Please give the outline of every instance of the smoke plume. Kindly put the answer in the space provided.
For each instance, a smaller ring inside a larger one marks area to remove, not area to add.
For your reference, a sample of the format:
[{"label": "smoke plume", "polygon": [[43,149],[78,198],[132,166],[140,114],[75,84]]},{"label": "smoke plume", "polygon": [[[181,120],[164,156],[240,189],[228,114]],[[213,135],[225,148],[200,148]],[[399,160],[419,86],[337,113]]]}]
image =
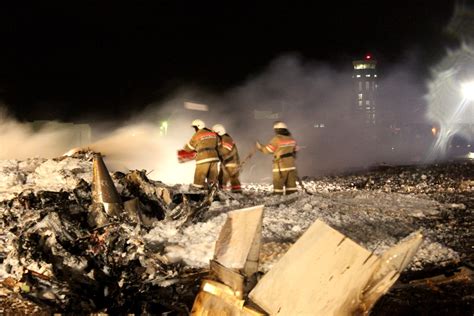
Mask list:
[{"label": "smoke plume", "polygon": [[[448,26],[447,30],[459,39],[463,43],[460,47],[447,53],[445,57],[432,69],[433,77],[428,86],[429,90],[426,96],[426,100],[428,104],[427,118],[438,127],[437,139],[432,148],[428,159],[433,160],[445,158],[454,137],[461,137],[465,143],[474,142],[474,102],[472,95],[474,88],[474,8],[457,4],[454,14]],[[463,91],[467,85],[470,91]]]},{"label": "smoke plume", "polygon": [[[352,117],[354,95],[351,64],[337,69],[324,65],[306,61],[295,55],[287,55],[274,60],[262,74],[253,76],[240,86],[221,94],[214,94],[198,88],[183,88],[165,101],[151,104],[140,114],[112,129],[104,122],[90,122],[93,136],[88,144],[80,145],[103,153],[112,170],[143,169],[149,170],[151,178],[170,183],[186,183],[192,181],[194,162],[179,164],[175,153],[188,142],[194,132],[189,123],[196,118],[204,120],[209,128],[218,123],[223,124],[236,142],[242,159],[254,150],[255,141],[268,142],[273,136],[272,124],[276,119],[285,121],[300,147],[297,161],[300,176],[312,176],[327,172],[341,172],[347,169],[364,167],[377,163],[392,163],[409,162],[414,155],[408,145],[397,139],[396,149],[391,144],[393,135],[380,136],[377,144],[360,141],[367,138],[367,133]],[[389,113],[395,113],[391,120],[399,124],[419,119],[421,124],[424,120],[422,113],[414,114],[412,110],[422,107],[423,85],[411,71],[415,58],[407,58],[405,64],[388,67],[380,64],[378,110],[380,120]],[[23,158],[35,156],[49,157],[61,154],[74,147],[67,136],[67,128],[53,129],[45,127],[35,131],[29,126],[2,117],[3,146],[2,158]],[[246,181],[271,181],[271,157],[256,153],[243,168],[242,179]],[[188,102],[206,104],[209,111],[190,110],[184,106]],[[381,128],[388,128],[387,122],[381,124]]]},{"label": "smoke plume", "polygon": [[61,155],[71,147],[75,147],[77,140],[77,134],[72,127],[73,124],[66,125],[53,121],[39,121],[34,124],[20,122],[9,116],[4,105],[0,105],[0,133],[1,137],[0,150],[0,159],[24,159],[34,157],[44,157],[49,158]]},{"label": "smoke plume", "polygon": [[[264,72],[248,78],[243,84],[224,93],[217,94],[198,88],[184,87],[166,100],[150,104],[142,113],[124,122],[98,122],[90,120],[92,135],[86,143],[83,138],[79,145],[103,153],[111,170],[147,169],[151,178],[169,183],[192,183],[194,162],[179,164],[175,153],[189,141],[194,132],[190,125],[193,119],[200,118],[210,127],[218,123],[223,124],[236,142],[242,159],[254,150],[256,140],[266,144],[273,136],[272,124],[276,119],[285,121],[299,145],[297,164],[300,176],[314,176],[330,172],[342,172],[348,169],[368,167],[374,164],[387,163],[393,164],[422,162],[434,138],[431,132],[432,122],[425,117],[426,101],[423,97],[426,93],[425,79],[415,73],[417,58],[417,53],[405,54],[400,63],[391,65],[378,64],[377,126],[367,129],[354,119],[355,94],[353,82],[351,60],[344,66],[334,67],[305,60],[297,55],[282,56],[270,63]],[[78,145],[71,141],[70,127],[53,128],[46,123],[39,129],[34,129],[31,124],[23,124],[7,118],[3,112],[1,117],[2,145],[1,158],[24,158],[36,156],[50,157],[59,155]],[[242,171],[242,181],[271,181],[271,157],[257,152],[246,164]],[[207,105],[189,107],[189,104]]]},{"label": "smoke plume", "polygon": [[[376,141],[367,141],[367,131],[353,117],[354,95],[351,65],[345,68],[335,69],[325,65],[308,62],[295,55],[283,56],[272,62],[264,72],[249,79],[240,86],[218,95],[196,88],[184,88],[164,102],[149,105],[143,113],[124,123],[122,127],[112,132],[105,132],[99,141],[93,143],[90,147],[105,154],[107,162],[115,168],[146,169],[150,171],[150,177],[169,183],[181,183],[192,182],[194,162],[179,164],[175,153],[188,142],[194,132],[190,125],[193,119],[200,118],[210,127],[218,123],[223,124],[236,142],[242,159],[254,150],[256,140],[266,144],[273,136],[272,124],[276,119],[285,121],[300,147],[297,162],[300,176],[313,176],[329,172],[342,172],[351,168],[360,168],[381,163],[412,163],[422,160],[433,139],[430,124],[424,117],[424,82],[412,71],[417,55],[407,55],[404,63],[389,67],[381,65],[379,86],[378,113],[381,123],[369,132],[378,134]],[[271,181],[271,157],[257,152],[244,166],[242,174],[243,181]],[[403,128],[408,125],[420,126],[425,133],[417,139],[412,136],[421,132],[411,130],[402,135],[393,135],[390,125]],[[208,111],[190,110],[184,106],[188,102],[206,104]]]}]

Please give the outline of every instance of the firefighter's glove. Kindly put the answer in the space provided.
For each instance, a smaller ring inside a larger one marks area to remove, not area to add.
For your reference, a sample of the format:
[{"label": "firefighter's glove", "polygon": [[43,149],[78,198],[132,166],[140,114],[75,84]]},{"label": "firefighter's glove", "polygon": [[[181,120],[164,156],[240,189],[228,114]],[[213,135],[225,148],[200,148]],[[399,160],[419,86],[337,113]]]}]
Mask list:
[{"label": "firefighter's glove", "polygon": [[256,144],[257,149],[261,151],[263,146],[257,141]]}]

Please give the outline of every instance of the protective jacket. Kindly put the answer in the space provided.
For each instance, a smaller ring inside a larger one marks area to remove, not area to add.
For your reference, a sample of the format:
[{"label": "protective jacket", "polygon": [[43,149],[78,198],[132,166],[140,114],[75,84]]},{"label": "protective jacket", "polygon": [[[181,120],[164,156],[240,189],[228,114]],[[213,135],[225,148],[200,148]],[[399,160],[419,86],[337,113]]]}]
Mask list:
[{"label": "protective jacket", "polygon": [[[241,186],[239,178],[239,166],[240,162],[237,148],[232,138],[227,134],[220,136],[220,142],[219,140],[218,150],[221,161],[221,168],[219,174],[219,182],[222,189],[229,189],[233,192],[240,193],[241,191]],[[227,185],[230,181],[230,186]]]},{"label": "protective jacket", "polygon": [[218,162],[219,160],[217,149],[217,145],[218,139],[217,134],[207,128],[203,128],[198,130],[192,137],[190,141],[183,148],[188,151],[196,151],[196,164],[200,164],[212,162]]},{"label": "protective jacket", "polygon": [[261,148],[260,151],[267,154],[273,154],[273,172],[279,172],[292,170],[296,170],[295,160],[296,156],[296,142],[291,136],[281,135],[275,135],[271,140],[269,144]]},{"label": "protective jacket", "polygon": [[231,136],[227,134],[225,134],[220,137],[220,140],[218,146],[218,152],[222,162],[224,166],[229,167],[238,167],[240,163],[238,151],[236,146]]},{"label": "protective jacket", "polygon": [[297,187],[296,182],[297,178],[297,174],[295,162],[296,154],[296,141],[289,135],[278,134],[273,137],[269,144],[265,146],[256,147],[265,154],[273,154],[273,189],[275,194],[290,194],[297,191]]}]

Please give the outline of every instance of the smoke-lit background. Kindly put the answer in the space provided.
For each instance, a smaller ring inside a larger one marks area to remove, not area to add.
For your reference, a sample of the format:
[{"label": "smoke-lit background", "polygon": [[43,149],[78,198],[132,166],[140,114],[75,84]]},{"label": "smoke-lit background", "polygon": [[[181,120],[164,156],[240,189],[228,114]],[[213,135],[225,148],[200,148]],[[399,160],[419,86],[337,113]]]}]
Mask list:
[{"label": "smoke-lit background", "polygon": [[[470,26],[458,21],[468,18],[472,11],[457,9],[448,27],[443,27],[459,38],[459,45],[432,67],[432,72],[420,70],[427,53],[419,48],[408,48],[400,52],[396,61],[380,60],[377,67],[378,75],[377,116],[380,121],[375,142],[360,141],[368,137],[367,131],[361,129],[352,114],[354,96],[351,61],[364,56],[347,57],[343,62],[329,63],[317,61],[297,53],[285,53],[274,58],[258,71],[251,74],[244,80],[225,89],[212,89],[198,83],[184,84],[145,106],[136,107],[131,100],[129,115],[125,117],[95,117],[94,112],[89,110],[80,115],[80,122],[90,125],[90,131],[85,128],[81,133],[90,137],[91,142],[85,146],[103,153],[111,170],[146,169],[152,178],[171,183],[184,183],[192,181],[194,162],[182,164],[177,163],[176,151],[184,146],[193,134],[190,124],[195,117],[204,120],[208,127],[218,123],[223,124],[236,142],[242,159],[254,149],[255,141],[268,142],[273,135],[272,124],[277,119],[285,121],[300,146],[297,163],[300,176],[313,176],[329,172],[336,172],[383,163],[395,164],[420,163],[433,156],[431,147],[436,139],[431,132],[431,126],[436,127],[438,134],[453,128],[446,119],[457,100],[440,100],[447,95],[443,92],[445,71],[472,64],[472,49],[469,36],[459,36],[473,31]],[[19,123],[13,116],[2,110],[1,121],[2,148],[0,154],[3,159],[24,159],[30,157],[54,157],[62,154],[72,147],[84,146],[84,141],[71,142],[67,135],[71,131],[71,127],[45,122],[38,125]],[[271,176],[271,157],[257,153],[245,166],[242,177],[244,181],[269,181]],[[184,107],[185,102],[194,102],[207,105],[208,111],[189,110]],[[424,132],[415,131],[408,126],[419,126]],[[468,139],[473,135],[461,130],[464,137]],[[48,108],[53,112],[55,106],[53,102]],[[467,112],[460,115],[470,120]]]},{"label": "smoke-lit background", "polygon": [[[176,151],[184,146],[193,134],[190,124],[193,119],[200,118],[210,127],[218,123],[224,124],[229,134],[235,138],[242,158],[252,151],[257,140],[263,143],[269,141],[274,134],[272,127],[274,119],[258,119],[254,111],[280,113],[280,118],[286,122],[301,148],[297,158],[300,175],[316,175],[324,171],[364,166],[383,161],[383,152],[379,155],[370,148],[354,148],[353,144],[362,137],[350,114],[353,91],[352,75],[350,67],[341,70],[305,61],[297,56],[288,55],[278,58],[261,74],[239,86],[219,95],[210,94],[199,88],[190,89],[184,88],[164,102],[151,103],[143,112],[128,120],[121,122],[92,122],[93,142],[88,147],[106,155],[108,161],[114,168],[145,169],[152,171],[152,177],[167,182],[186,182],[192,179],[193,162],[178,165]],[[29,125],[22,125],[8,119],[8,124],[2,124],[4,139],[2,158],[50,157],[60,155],[73,146],[60,142],[64,129],[52,130],[46,127],[39,131],[33,131]],[[410,107],[422,105],[423,85],[410,70],[411,59],[406,64],[394,65],[379,82],[383,95],[383,106],[397,109],[396,113],[408,120],[423,120],[422,108],[418,113],[418,117],[414,117]],[[245,180],[258,180],[270,177],[271,157],[257,154],[247,163],[243,176]],[[185,109],[184,104],[187,100],[207,104],[209,111],[194,111]],[[409,153],[398,153],[399,162],[410,158]],[[315,123],[325,123],[325,129],[315,129]],[[163,130],[163,122],[167,123],[167,131]]]}]

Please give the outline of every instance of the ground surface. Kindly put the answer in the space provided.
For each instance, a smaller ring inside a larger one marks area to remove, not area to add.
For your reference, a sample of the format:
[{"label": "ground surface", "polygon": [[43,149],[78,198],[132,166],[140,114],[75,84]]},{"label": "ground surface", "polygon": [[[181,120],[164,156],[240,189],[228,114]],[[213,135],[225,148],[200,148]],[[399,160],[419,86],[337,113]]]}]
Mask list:
[{"label": "ground surface", "polygon": [[[466,161],[418,166],[384,166],[349,174],[304,179],[303,184],[310,195],[301,190],[298,194],[281,197],[271,195],[271,186],[267,184],[245,184],[244,195],[220,194],[199,220],[185,227],[179,227],[174,221],[157,221],[149,228],[137,228],[130,224],[123,224],[116,233],[128,236],[128,243],[119,250],[127,260],[105,259],[102,268],[119,267],[124,270],[116,279],[123,284],[120,300],[134,292],[146,289],[151,292],[155,289],[150,283],[162,282],[164,273],[196,273],[205,269],[213,255],[215,241],[228,211],[254,205],[264,204],[263,241],[260,271],[265,274],[316,219],[320,219],[375,253],[380,253],[415,231],[420,230],[426,238],[414,259],[395,286],[375,306],[372,315],[472,315],[474,311],[474,283],[471,271],[474,259],[474,163]],[[57,262],[30,251],[26,256],[17,245],[29,228],[29,237],[43,234],[50,237],[52,229],[45,229],[42,225],[28,226],[28,222],[56,223],[52,214],[80,213],[81,200],[70,201],[73,192],[85,182],[84,193],[91,181],[91,161],[85,157],[56,160],[32,159],[25,161],[0,161],[0,201],[0,276],[3,284],[0,288],[0,313],[27,314],[51,311],[65,311],[81,296],[55,287],[64,287],[67,281],[58,277]],[[14,284],[14,280],[24,281],[26,267],[55,279],[53,297],[49,302],[47,293],[39,297]],[[169,310],[175,310],[176,300],[181,300],[182,310],[189,308],[199,280],[199,273],[193,280],[159,294],[170,299]],[[77,254],[73,263],[65,262],[63,253],[71,254],[89,248],[71,248],[56,231],[54,249],[62,260],[61,267],[71,265],[76,271],[84,256]],[[157,308],[146,303],[147,295],[137,295],[135,304],[102,300],[93,301],[105,304],[97,310],[114,311],[107,304],[133,311]],[[125,184],[116,178],[116,184],[122,197],[129,193]],[[36,205],[29,207],[22,202],[28,193],[36,198],[25,199]],[[120,254],[115,244],[109,255]],[[57,222],[65,226],[76,218]],[[21,245],[32,247],[31,240]],[[36,227],[35,234],[31,236],[31,227]],[[84,308],[92,308],[90,303],[84,303]],[[144,287],[127,286],[138,283]],[[99,280],[95,276],[85,281]],[[59,193],[44,194],[45,190]],[[154,269],[159,263],[163,269]],[[132,264],[134,273],[128,272]],[[160,311],[167,310],[162,305]]]}]

